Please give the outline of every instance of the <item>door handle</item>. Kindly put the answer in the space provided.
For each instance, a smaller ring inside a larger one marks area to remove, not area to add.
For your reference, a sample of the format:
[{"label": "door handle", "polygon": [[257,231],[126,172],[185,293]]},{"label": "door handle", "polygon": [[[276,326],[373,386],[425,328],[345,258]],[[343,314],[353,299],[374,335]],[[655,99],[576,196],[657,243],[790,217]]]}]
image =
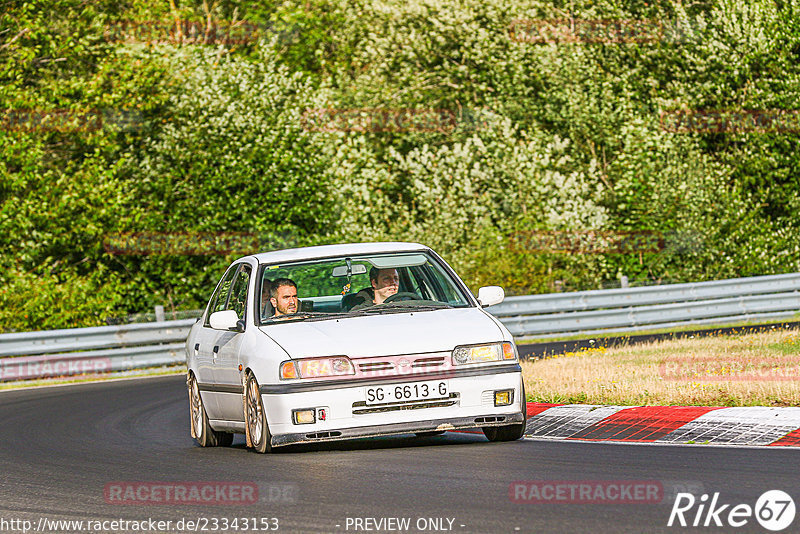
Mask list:
[{"label": "door handle", "polygon": [[212,351],[214,359],[215,358],[216,358],[218,354],[219,348],[218,344],[217,346],[214,346]]},{"label": "door handle", "polygon": [[195,357],[197,357],[199,352],[200,344],[198,343],[196,343],[194,347],[194,353]]}]

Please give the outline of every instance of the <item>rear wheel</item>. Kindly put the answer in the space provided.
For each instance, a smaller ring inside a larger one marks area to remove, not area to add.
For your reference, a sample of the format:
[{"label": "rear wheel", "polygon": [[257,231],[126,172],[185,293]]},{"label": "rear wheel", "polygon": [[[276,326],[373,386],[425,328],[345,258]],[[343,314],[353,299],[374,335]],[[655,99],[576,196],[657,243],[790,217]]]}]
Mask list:
[{"label": "rear wheel", "polygon": [[521,390],[521,399],[523,423],[494,427],[483,427],[482,429],[488,440],[493,442],[512,441],[522,438],[526,429],[527,412],[525,388],[524,390],[524,383]]},{"label": "rear wheel", "polygon": [[253,374],[249,374],[246,386],[246,420],[247,428],[253,448],[260,453],[272,452],[271,435],[270,435],[265,412],[257,380]]},{"label": "rear wheel", "polygon": [[191,429],[191,435],[201,447],[226,446],[230,446],[233,441],[233,434],[228,432],[216,431],[211,428],[198,386],[197,381],[193,373],[189,373],[187,382],[190,405]]}]

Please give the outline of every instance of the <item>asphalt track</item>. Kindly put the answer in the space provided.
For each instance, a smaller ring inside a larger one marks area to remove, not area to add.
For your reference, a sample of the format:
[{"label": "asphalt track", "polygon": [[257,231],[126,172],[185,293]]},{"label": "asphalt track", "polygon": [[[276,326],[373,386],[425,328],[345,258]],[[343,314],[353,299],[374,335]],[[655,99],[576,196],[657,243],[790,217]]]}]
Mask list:
[{"label": "asphalt track", "polygon": [[[189,435],[187,399],[183,376],[153,378],[0,392],[0,529],[3,520],[76,519],[172,520],[205,518],[277,517],[280,532],[399,532],[394,530],[354,529],[354,518],[410,518],[410,532],[639,532],[710,531],[765,532],[752,517],[742,529],[666,527],[674,499],[669,493],[678,488],[694,488],[698,494],[720,492],[719,503],[754,505],[761,493],[776,488],[787,492],[800,504],[799,452],[791,449],[688,446],[663,446],[524,440],[508,443],[489,443],[481,435],[453,433],[427,438],[408,436],[312,446],[294,446],[268,456],[246,450],[240,435],[231,448],[197,448]],[[218,505],[108,504],[103,493],[107,484],[128,481],[170,482],[225,481],[259,484],[261,501],[253,504]],[[659,481],[667,495],[660,504],[514,503],[509,496],[510,484],[517,481]],[[443,529],[420,529],[429,518],[448,518]],[[279,497],[270,494],[269,486],[290,489]],[[786,531],[797,531],[800,517]],[[172,527],[164,532],[187,531]]]}]

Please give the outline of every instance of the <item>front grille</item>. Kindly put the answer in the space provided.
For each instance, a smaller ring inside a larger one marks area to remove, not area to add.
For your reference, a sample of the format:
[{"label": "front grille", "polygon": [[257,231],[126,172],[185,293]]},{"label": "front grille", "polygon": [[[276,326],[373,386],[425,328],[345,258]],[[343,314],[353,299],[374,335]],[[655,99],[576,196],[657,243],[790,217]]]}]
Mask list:
[{"label": "front grille", "polygon": [[370,362],[366,363],[359,363],[358,367],[360,371],[365,372],[383,371],[390,370],[394,369],[394,364],[391,362]]},{"label": "front grille", "polygon": [[339,431],[323,431],[321,432],[310,433],[306,434],[306,439],[317,439],[335,437],[341,436],[343,434]]},{"label": "front grille", "polygon": [[414,368],[437,367],[443,364],[446,359],[443,357],[430,357],[428,358],[422,358],[416,359],[412,365],[413,369]]},{"label": "front grille", "polygon": [[450,393],[448,398],[432,399],[410,403],[391,403],[367,406],[366,401],[360,401],[352,403],[352,411],[353,415],[394,411],[421,409],[437,407],[445,407],[454,405],[459,402],[459,393]]},{"label": "front grille", "polygon": [[475,423],[483,423],[498,422],[502,422],[506,420],[506,416],[488,416],[486,417],[480,417],[475,419]]}]

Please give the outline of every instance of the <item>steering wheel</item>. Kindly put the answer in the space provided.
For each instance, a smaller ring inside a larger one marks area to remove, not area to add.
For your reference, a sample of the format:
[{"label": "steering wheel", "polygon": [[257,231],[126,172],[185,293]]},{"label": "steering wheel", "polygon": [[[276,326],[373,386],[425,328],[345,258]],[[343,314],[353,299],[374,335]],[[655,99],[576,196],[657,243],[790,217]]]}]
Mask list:
[{"label": "steering wheel", "polygon": [[413,292],[399,292],[395,294],[388,297],[384,300],[384,303],[389,303],[400,300],[422,300],[420,296]]}]

